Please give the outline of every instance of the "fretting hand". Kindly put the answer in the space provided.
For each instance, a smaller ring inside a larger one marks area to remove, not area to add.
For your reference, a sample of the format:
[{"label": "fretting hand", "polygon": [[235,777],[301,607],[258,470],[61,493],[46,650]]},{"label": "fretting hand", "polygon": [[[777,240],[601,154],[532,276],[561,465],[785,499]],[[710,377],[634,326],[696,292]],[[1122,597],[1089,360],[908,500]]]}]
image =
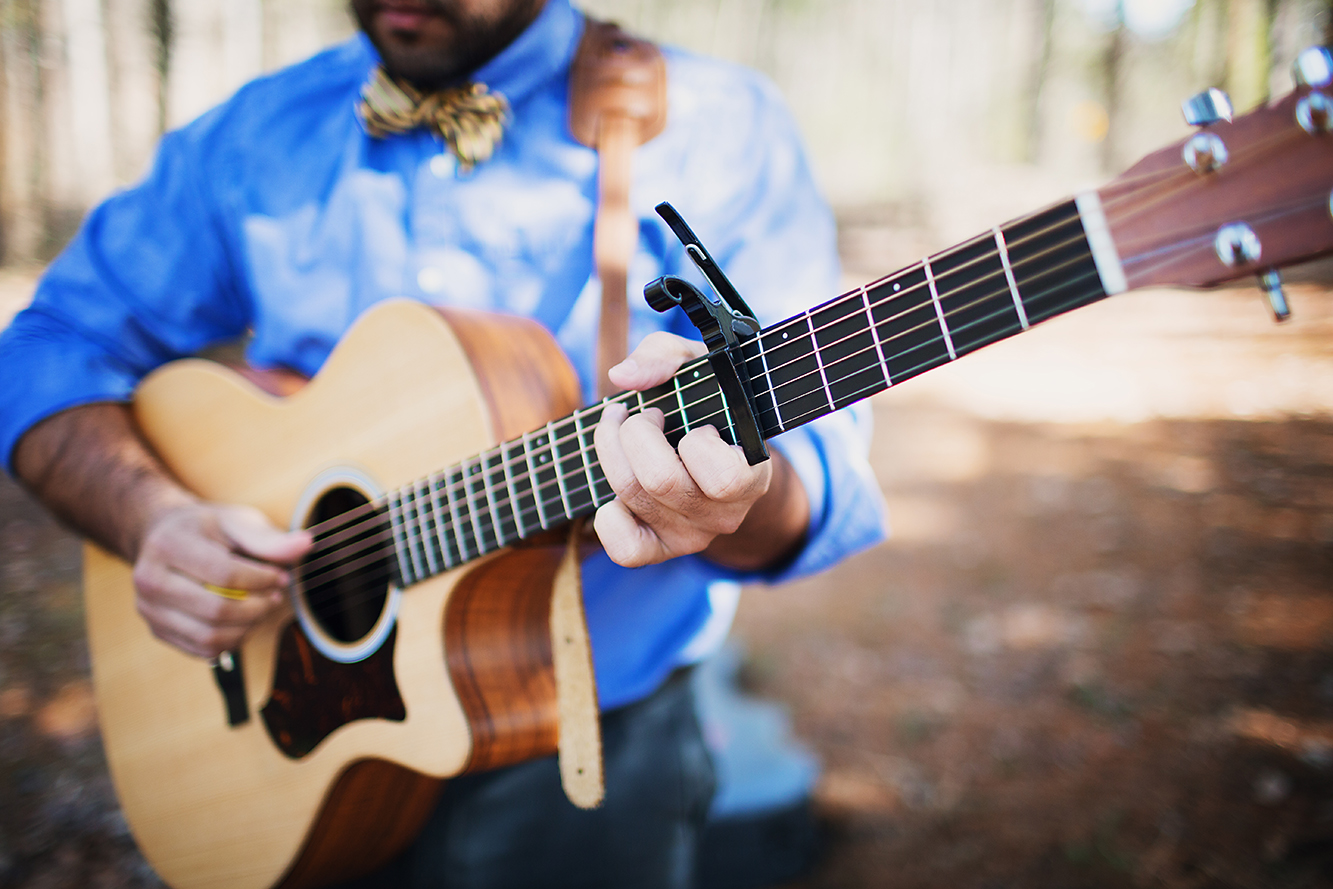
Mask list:
[{"label": "fretting hand", "polygon": [[[789,465],[774,452],[775,459],[750,467],[739,447],[726,444],[712,426],[695,427],[673,449],[663,433],[663,413],[655,408],[630,416],[624,406],[608,402],[594,436],[598,460],[617,498],[599,508],[593,525],[611,560],[628,567],[649,565],[682,555],[701,553],[730,568],[757,569],[773,564],[791,551],[802,539],[810,516],[805,494]],[[625,361],[609,370],[611,383],[626,389],[643,390],[667,381],[683,363],[703,354],[703,344],[665,333],[655,333],[646,338]]]}]

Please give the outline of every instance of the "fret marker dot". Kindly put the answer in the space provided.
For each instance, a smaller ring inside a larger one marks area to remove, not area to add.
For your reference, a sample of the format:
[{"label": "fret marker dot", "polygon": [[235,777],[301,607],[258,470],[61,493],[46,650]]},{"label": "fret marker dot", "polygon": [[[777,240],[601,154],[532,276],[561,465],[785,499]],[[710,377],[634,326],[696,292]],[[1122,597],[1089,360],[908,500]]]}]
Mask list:
[{"label": "fret marker dot", "polygon": [[700,373],[697,369],[693,374],[694,378],[698,379],[700,377]]},{"label": "fret marker dot", "polygon": [[894,292],[898,292],[901,288],[901,284],[899,283],[895,283],[893,288]]},{"label": "fret marker dot", "polygon": [[788,338],[789,334],[785,332],[781,335],[784,340]]}]

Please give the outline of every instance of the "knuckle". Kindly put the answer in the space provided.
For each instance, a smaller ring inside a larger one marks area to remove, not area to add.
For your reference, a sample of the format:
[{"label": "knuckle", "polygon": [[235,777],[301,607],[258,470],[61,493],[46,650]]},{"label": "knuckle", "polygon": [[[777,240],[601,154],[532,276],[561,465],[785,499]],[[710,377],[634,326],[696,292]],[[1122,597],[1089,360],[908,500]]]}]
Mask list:
[{"label": "knuckle", "polygon": [[681,485],[679,477],[672,467],[655,465],[651,465],[640,471],[637,477],[637,481],[642,490],[655,499],[661,499],[671,497],[679,490]]}]

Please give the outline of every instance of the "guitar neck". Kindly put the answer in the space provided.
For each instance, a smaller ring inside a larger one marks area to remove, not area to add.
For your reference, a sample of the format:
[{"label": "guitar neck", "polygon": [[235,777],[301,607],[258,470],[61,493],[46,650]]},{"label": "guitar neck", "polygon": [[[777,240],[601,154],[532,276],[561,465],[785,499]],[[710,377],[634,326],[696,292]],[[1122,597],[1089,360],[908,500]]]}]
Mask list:
[{"label": "guitar neck", "polygon": [[[798,427],[1052,317],[1126,289],[1096,193],[1089,193],[989,232],[766,329],[741,347],[765,439]],[[666,384],[641,392],[623,392],[385,495],[399,581],[407,586],[533,535],[589,515],[614,496],[597,460],[592,434],[607,402],[623,403],[634,413],[654,406],[664,412],[666,437],[674,446],[690,429],[712,424],[726,441],[737,443],[733,423],[707,360],[689,362]]]}]

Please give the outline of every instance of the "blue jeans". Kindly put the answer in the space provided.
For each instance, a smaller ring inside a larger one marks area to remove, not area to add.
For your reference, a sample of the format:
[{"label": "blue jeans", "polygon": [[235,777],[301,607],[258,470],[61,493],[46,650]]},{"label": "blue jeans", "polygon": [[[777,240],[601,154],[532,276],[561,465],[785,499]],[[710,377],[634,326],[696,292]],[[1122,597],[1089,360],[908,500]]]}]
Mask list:
[{"label": "blue jeans", "polygon": [[346,885],[342,889],[399,889],[499,889],[505,887],[629,887],[687,889],[693,885],[698,841],[715,787],[714,767],[699,730],[688,673],[679,672],[647,699],[602,715],[602,731],[607,797],[597,810],[578,810],[564,796],[554,756],[449,781],[437,807],[411,848],[381,871]]}]

